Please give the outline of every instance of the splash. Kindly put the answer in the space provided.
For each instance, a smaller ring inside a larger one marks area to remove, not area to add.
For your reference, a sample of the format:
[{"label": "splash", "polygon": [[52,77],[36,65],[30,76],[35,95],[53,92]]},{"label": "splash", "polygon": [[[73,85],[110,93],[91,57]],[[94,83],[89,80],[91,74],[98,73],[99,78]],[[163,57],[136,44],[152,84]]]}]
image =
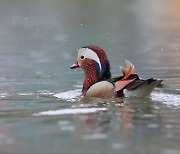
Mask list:
[{"label": "splash", "polygon": [[180,95],[172,94],[157,92],[153,92],[151,95],[151,99],[154,101],[161,102],[165,104],[170,106],[174,106],[179,108],[180,106]]},{"label": "splash", "polygon": [[60,93],[54,95],[54,97],[59,98],[57,99],[61,99],[72,102],[75,102],[78,97],[80,97],[82,92],[81,93],[81,89],[75,89],[77,90],[72,90]]},{"label": "splash", "polygon": [[[167,93],[159,92],[153,92],[151,95],[151,100],[153,101],[162,103],[168,105],[168,106],[172,106],[180,108],[180,95]],[[76,102],[79,97],[80,99],[81,93],[81,89],[75,89],[77,90],[72,90],[56,94],[53,96],[59,99],[61,99],[72,102]],[[96,99],[96,101],[100,102],[102,101],[106,101],[103,99]],[[113,99],[108,99],[109,103],[110,101],[114,102],[116,100],[112,98]]]}]

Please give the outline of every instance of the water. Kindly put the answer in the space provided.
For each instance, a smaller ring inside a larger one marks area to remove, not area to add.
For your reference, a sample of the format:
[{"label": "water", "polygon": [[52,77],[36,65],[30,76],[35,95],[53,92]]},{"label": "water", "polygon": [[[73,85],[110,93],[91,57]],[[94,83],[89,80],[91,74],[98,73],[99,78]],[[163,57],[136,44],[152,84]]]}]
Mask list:
[{"label": "water", "polygon": [[[72,154],[94,153],[92,154],[141,153],[179,154],[180,132],[180,51],[180,18],[179,0],[153,0],[149,1],[129,0],[120,0],[105,1],[107,0],[91,1],[42,0],[34,1],[8,0],[1,0],[0,5],[0,87],[0,154],[36,153],[41,154],[51,153]],[[124,65],[124,60],[128,58],[135,66],[136,72],[143,78],[153,77],[163,79],[165,87],[155,91],[150,99],[122,99],[106,100],[98,99],[86,101],[82,99],[79,92],[82,83],[83,75],[82,70],[72,71],[68,68],[76,59],[77,49],[83,46],[91,44],[95,44],[105,49],[108,55],[112,68],[112,74],[115,76],[120,75],[119,65]]]}]

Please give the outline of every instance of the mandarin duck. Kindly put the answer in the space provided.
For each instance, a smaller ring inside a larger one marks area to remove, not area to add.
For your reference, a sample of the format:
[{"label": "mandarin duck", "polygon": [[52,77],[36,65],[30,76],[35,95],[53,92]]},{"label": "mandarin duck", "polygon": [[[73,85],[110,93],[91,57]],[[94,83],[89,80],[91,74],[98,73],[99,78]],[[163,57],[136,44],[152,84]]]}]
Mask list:
[{"label": "mandarin duck", "polygon": [[110,70],[111,68],[106,54],[104,50],[100,47],[91,45],[92,46],[86,46],[79,49],[78,53],[77,60],[70,68],[72,69],[79,68],[79,67],[83,69],[84,73],[84,78],[82,92],[83,95],[89,97],[96,97],[100,98],[105,97],[112,97],[116,96],[121,97],[149,97],[151,93],[155,87],[161,84],[162,80],[159,80],[151,78],[144,80],[145,79],[140,79],[138,75],[135,73],[133,64],[132,63],[126,60],[126,67],[120,67],[121,71],[122,71],[123,75],[119,77],[112,78]]}]

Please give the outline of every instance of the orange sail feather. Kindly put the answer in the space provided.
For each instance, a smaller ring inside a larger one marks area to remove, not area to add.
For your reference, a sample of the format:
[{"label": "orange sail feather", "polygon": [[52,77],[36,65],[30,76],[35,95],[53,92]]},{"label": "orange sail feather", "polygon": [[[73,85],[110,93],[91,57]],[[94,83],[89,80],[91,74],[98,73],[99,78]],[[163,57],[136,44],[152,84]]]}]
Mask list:
[{"label": "orange sail feather", "polygon": [[131,74],[135,74],[134,69],[134,65],[130,62],[127,60],[125,60],[126,66],[126,68],[121,66],[120,67],[120,68],[123,73],[124,77],[120,80],[115,83],[115,91],[118,91],[122,89],[128,85],[130,83],[136,79],[128,79],[128,78]]}]

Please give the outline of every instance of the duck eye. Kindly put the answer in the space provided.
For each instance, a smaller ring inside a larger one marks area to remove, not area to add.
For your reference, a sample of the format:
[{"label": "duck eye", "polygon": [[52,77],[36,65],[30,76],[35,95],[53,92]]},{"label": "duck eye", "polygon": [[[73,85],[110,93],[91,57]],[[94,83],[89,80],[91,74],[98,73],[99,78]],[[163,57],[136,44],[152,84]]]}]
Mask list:
[{"label": "duck eye", "polygon": [[79,57],[82,59],[84,59],[84,56]]}]

